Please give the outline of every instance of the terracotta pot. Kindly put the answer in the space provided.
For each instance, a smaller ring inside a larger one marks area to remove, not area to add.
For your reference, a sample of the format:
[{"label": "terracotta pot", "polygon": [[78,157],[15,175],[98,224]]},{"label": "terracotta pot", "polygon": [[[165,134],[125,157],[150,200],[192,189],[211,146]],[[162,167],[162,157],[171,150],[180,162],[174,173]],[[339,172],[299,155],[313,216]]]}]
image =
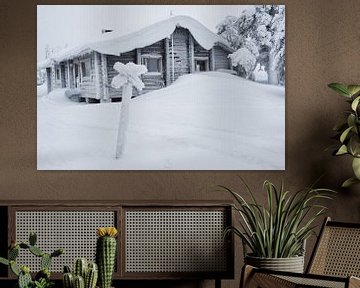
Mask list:
[{"label": "terracotta pot", "polygon": [[279,271],[295,272],[302,273],[304,272],[304,256],[298,256],[286,258],[269,258],[257,257],[249,255],[246,255],[245,259],[245,263],[252,266],[264,269]]}]

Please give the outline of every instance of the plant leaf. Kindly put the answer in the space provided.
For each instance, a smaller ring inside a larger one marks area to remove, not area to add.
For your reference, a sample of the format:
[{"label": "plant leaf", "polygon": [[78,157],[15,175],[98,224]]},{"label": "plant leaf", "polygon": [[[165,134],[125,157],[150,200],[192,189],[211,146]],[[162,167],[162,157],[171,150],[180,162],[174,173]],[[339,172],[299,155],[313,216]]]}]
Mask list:
[{"label": "plant leaf", "polygon": [[347,87],[346,85],[339,83],[330,83],[332,84],[328,84],[328,87],[332,89],[337,92],[337,93],[341,95],[349,98],[351,97]]},{"label": "plant leaf", "polygon": [[352,129],[354,127],[350,126],[352,127],[348,127],[345,131],[344,130],[340,137],[340,139],[341,143],[345,143],[344,142],[349,133]]},{"label": "plant leaf", "polygon": [[343,155],[348,153],[348,151],[346,145],[342,145],[338,150],[336,153],[336,155]]},{"label": "plant leaf", "polygon": [[347,87],[348,93],[349,91],[350,96],[353,96],[360,92],[360,85],[348,85]]},{"label": "plant leaf", "polygon": [[360,180],[360,158],[357,158],[355,157],[352,162],[352,166],[354,173],[356,177],[356,178]]},{"label": "plant leaf", "polygon": [[347,188],[353,185],[358,184],[360,183],[360,180],[355,177],[351,177],[353,178],[350,178],[343,182],[342,186],[343,188]]},{"label": "plant leaf", "polygon": [[360,96],[356,97],[352,102],[351,107],[353,111],[356,111],[357,108],[360,100]]},{"label": "plant leaf", "polygon": [[352,113],[350,113],[347,119],[347,123],[349,127],[352,126],[356,126],[356,116]]}]

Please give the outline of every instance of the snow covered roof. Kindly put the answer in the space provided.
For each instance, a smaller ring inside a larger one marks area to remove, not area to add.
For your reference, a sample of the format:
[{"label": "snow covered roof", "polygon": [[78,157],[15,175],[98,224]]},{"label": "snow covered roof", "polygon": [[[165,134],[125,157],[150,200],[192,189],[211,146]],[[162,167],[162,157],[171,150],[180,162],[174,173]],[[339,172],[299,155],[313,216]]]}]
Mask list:
[{"label": "snow covered roof", "polygon": [[143,48],[170,36],[178,26],[189,30],[197,42],[204,48],[208,50],[212,48],[215,44],[219,44],[230,51],[233,51],[228,42],[222,37],[214,33],[198,21],[188,16],[180,16],[174,16],[146,27],[136,32],[121,36],[115,36],[110,39],[88,42],[70,49],[67,49],[54,56],[51,61],[48,59],[37,64],[38,68],[43,68],[51,65],[52,61],[59,62],[69,59],[93,50],[103,54],[113,55],[117,56],[122,53],[130,51],[137,48]]}]

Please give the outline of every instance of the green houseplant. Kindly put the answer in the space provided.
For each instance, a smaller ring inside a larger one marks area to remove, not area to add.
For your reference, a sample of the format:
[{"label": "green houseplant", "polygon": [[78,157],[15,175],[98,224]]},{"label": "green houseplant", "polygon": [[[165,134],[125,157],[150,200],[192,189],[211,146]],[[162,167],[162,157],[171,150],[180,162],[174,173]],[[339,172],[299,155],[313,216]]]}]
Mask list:
[{"label": "green houseplant", "polygon": [[282,182],[280,189],[266,179],[263,185],[267,195],[267,201],[266,205],[260,204],[247,184],[241,179],[244,185],[246,193],[250,197],[251,201],[247,201],[243,196],[229,188],[223,186],[219,186],[221,190],[228,192],[234,197],[236,203],[233,207],[240,217],[239,227],[232,226],[226,229],[225,235],[230,232],[241,238],[245,247],[248,247],[251,253],[245,255],[245,263],[253,266],[275,270],[284,270],[294,272],[303,272],[304,262],[304,243],[314,232],[316,226],[315,222],[325,211],[326,207],[318,204],[318,200],[325,199],[331,199],[331,196],[334,191],[326,189],[303,188],[295,193],[285,190]]},{"label": "green houseplant", "polygon": [[116,249],[117,243],[116,239],[118,232],[115,227],[101,227],[97,229],[97,236],[98,236],[96,248],[96,261],[98,266],[99,272],[99,288],[111,288],[112,276],[114,271],[114,267],[116,258]]},{"label": "green houseplant", "polygon": [[[8,259],[0,257],[0,263],[5,265],[10,266],[11,271],[18,277],[18,288],[49,288],[55,285],[50,279],[50,266],[54,257],[58,257],[64,253],[64,249],[58,249],[50,253],[46,253],[41,250],[36,244],[37,240],[37,235],[34,233],[30,233],[29,238],[29,243],[21,242],[18,243],[14,242],[11,245],[8,252]],[[19,255],[20,249],[28,250],[33,255],[40,258],[40,264],[41,270],[36,274],[33,280],[30,273],[30,269],[27,265],[19,266],[16,262],[17,258]]]},{"label": "green houseplant", "polygon": [[69,266],[64,266],[64,271],[62,279],[63,284],[63,288],[95,288],[97,283],[98,275],[98,268],[96,263],[90,262],[85,258],[79,258],[75,260],[73,272]]},{"label": "green houseplant", "polygon": [[339,140],[339,144],[335,151],[334,150],[334,155],[338,156],[345,155],[350,155],[352,158],[352,165],[354,176],[346,180],[341,186],[346,187],[356,184],[360,183],[360,110],[359,106],[360,98],[360,85],[346,85],[339,83],[332,83],[327,86],[339,94],[345,97],[351,108],[346,112],[347,116],[346,121],[334,127],[334,130],[336,133],[335,137]]}]

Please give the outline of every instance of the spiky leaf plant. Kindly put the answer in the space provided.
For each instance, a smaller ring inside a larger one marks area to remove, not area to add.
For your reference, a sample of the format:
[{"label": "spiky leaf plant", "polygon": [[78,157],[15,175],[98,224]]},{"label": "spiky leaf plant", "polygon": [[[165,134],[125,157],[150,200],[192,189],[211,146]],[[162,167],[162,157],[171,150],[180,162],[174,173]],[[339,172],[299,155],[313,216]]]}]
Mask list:
[{"label": "spiky leaf plant", "polygon": [[350,104],[350,109],[346,111],[347,117],[345,122],[338,125],[333,128],[336,134],[335,137],[339,140],[339,144],[333,154],[337,156],[346,155],[350,155],[352,158],[352,168],[355,175],[343,182],[342,187],[348,187],[352,185],[360,183],[360,109],[359,105],[360,99],[360,85],[346,85],[339,83],[332,83],[327,86],[348,99],[345,100]]},{"label": "spiky leaf plant", "polygon": [[260,204],[247,184],[241,179],[244,185],[246,192],[252,201],[247,201],[243,196],[229,188],[223,186],[219,186],[221,190],[226,191],[232,195],[237,203],[232,206],[240,215],[239,227],[232,226],[226,229],[225,235],[232,232],[241,238],[244,244],[248,246],[252,253],[252,256],[270,258],[286,258],[301,255],[304,242],[313,233],[316,226],[315,221],[320,216],[324,214],[326,207],[318,204],[318,200],[327,199],[331,199],[334,191],[327,189],[323,189],[305,188],[295,193],[289,191],[285,191],[283,183],[279,189],[272,183],[266,179],[263,186],[267,194],[267,202],[265,206]]}]

